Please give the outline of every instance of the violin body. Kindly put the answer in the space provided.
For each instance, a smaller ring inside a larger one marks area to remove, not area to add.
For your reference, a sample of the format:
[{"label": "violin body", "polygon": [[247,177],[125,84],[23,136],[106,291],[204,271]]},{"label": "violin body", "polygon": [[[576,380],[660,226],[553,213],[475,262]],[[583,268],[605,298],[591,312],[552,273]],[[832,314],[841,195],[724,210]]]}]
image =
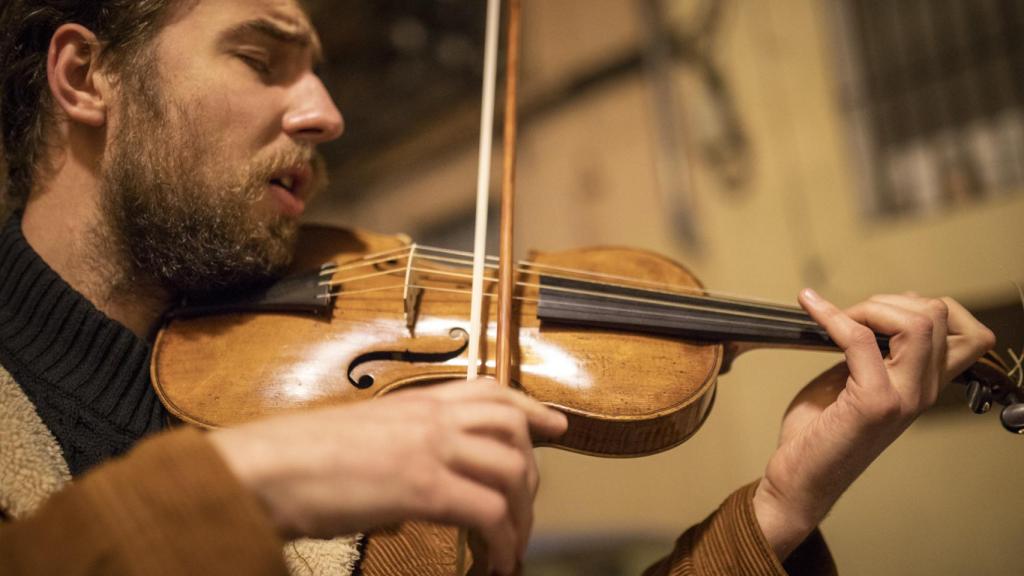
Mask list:
[{"label": "violin body", "polygon": [[[322,316],[284,313],[228,313],[171,319],[153,345],[152,384],[169,411],[182,421],[208,428],[227,426],[292,410],[368,400],[408,387],[466,378],[468,351],[470,281],[442,262],[401,258],[369,260],[373,264],[345,266],[366,260],[364,256],[409,248],[408,238],[314,228],[304,235],[295,269],[311,269],[327,261],[339,264],[330,280],[340,287],[332,307]],[[537,314],[539,280],[534,272],[520,272],[514,307],[512,378],[515,388],[569,416],[569,430],[556,446],[579,452],[608,456],[641,456],[671,448],[697,432],[710,410],[725,350],[722,343],[540,321]],[[651,252],[624,248],[589,248],[533,255],[530,261],[547,266],[595,272],[702,290],[698,280],[682,266]],[[494,374],[496,281],[486,291],[480,374]]]}]

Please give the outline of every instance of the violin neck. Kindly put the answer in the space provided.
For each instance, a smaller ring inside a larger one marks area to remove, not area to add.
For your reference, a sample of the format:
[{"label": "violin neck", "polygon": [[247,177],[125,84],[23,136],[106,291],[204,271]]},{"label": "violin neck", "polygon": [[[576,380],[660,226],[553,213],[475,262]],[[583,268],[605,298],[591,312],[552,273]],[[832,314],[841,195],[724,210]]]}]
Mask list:
[{"label": "violin neck", "polygon": [[[672,336],[696,340],[717,341],[738,344],[744,349],[763,346],[823,349],[838,349],[825,330],[799,308],[759,303],[730,298],[715,298],[702,295],[671,293],[542,275],[537,315],[542,321]],[[888,348],[888,338],[878,334],[878,342],[884,353]]]}]

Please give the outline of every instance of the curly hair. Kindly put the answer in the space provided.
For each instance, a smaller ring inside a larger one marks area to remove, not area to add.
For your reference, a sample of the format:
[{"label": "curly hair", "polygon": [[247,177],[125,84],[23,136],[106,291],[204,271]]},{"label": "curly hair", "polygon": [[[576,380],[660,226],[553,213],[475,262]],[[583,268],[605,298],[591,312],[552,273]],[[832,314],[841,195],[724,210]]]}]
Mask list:
[{"label": "curly hair", "polygon": [[69,23],[77,23],[91,30],[100,42],[100,57],[104,64],[121,70],[140,52],[164,25],[171,6],[180,0],[2,0],[0,9],[0,70],[0,149],[3,153],[0,163],[0,210],[22,206],[31,191],[38,162],[45,158],[46,135],[53,112],[53,102],[48,88],[47,71],[47,55],[52,36],[60,26]]}]

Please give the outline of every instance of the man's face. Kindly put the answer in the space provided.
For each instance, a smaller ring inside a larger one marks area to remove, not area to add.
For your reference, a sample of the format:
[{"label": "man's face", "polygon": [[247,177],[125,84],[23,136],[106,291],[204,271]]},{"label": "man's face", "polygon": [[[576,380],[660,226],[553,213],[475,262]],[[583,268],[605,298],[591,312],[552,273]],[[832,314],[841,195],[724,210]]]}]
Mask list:
[{"label": "man's face", "polygon": [[114,238],[131,260],[135,273],[151,276],[167,288],[188,295],[204,295],[258,283],[280,272],[289,262],[299,216],[309,198],[323,182],[322,169],[314,153],[315,145],[337,138],[343,129],[341,116],[313,69],[321,48],[308,19],[295,0],[201,0],[177,9],[146,53],[120,79],[120,95],[112,110],[109,128],[109,152],[103,160],[103,203]]}]

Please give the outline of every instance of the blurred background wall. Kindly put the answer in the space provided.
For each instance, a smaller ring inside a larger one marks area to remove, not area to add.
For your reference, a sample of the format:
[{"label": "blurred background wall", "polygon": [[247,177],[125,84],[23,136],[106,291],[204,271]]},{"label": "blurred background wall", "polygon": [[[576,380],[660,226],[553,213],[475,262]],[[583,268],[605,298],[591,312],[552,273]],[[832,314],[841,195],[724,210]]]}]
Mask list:
[{"label": "blurred background wall", "polygon": [[[525,0],[516,251],[614,243],[651,249],[678,259],[714,290],[792,303],[800,287],[811,286],[844,306],[876,293],[908,291],[957,297],[999,331],[999,350],[1021,349],[1024,315],[1015,283],[1024,282],[1024,5],[1016,0],[875,0]],[[468,249],[475,187],[484,2],[479,0],[333,1],[312,9],[330,56],[324,72],[348,121],[344,140],[327,150],[333,185],[310,216],[315,221],[409,234],[421,242]],[[636,460],[605,460],[540,449],[542,475],[530,574],[633,574],[682,530],[703,518],[737,487],[758,478],[774,446],[779,421],[789,401],[805,382],[838,359],[834,354],[761,351],[742,357],[721,381],[715,410],[698,436],[668,453]],[[972,416],[963,403],[961,390],[953,390],[880,458],[838,504],[822,527],[843,574],[1024,574],[1019,546],[1024,540],[1024,443],[1001,429],[996,415]]]}]

